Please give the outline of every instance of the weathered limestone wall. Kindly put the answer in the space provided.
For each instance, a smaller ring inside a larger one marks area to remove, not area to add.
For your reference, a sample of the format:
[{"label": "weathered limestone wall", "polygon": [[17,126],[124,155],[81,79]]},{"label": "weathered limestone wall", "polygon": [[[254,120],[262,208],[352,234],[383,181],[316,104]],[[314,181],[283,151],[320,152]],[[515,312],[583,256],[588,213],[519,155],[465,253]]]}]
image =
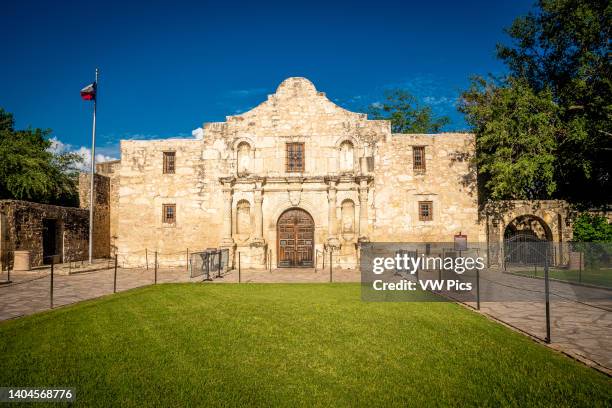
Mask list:
[{"label": "weathered limestone wall", "polygon": [[[109,177],[98,174],[94,174],[95,201],[93,231],[93,258],[105,258],[111,255],[110,247],[111,240],[110,225],[111,204],[110,200],[111,194],[111,186]],[[89,174],[81,173],[79,176],[79,197],[80,207],[84,209],[89,209],[91,179]]]},{"label": "weathered limestone wall", "polygon": [[14,200],[0,200],[1,237],[0,241],[2,270],[6,268],[10,257],[10,252],[16,250],[28,250],[32,252],[31,256],[32,266],[38,266],[43,264],[43,240],[44,228],[43,219],[57,220],[56,252],[63,262],[82,259],[87,256],[88,240],[88,211],[82,209],[50,205]]},{"label": "weathered limestone wall", "polygon": [[118,206],[119,202],[120,172],[120,168],[121,164],[120,160],[105,162],[96,164],[96,172],[109,178],[110,184],[109,202],[110,230],[110,252],[112,256],[115,253],[117,248],[118,226],[119,218]]},{"label": "weathered limestone wall", "polygon": [[[301,208],[311,215],[315,223],[314,246],[319,266],[323,250],[334,247],[336,264],[354,267],[357,263],[357,245],[360,240],[396,241],[401,240],[443,242],[452,240],[454,234],[462,232],[475,241],[481,237],[477,222],[477,199],[467,158],[473,150],[473,136],[461,134],[424,135],[392,135],[388,121],[368,120],[365,114],[353,113],[335,105],[304,78],[288,78],[266,101],[244,114],[228,117],[225,122],[204,124],[204,140],[176,139],[149,141],[122,141],[118,174],[117,247],[123,262],[144,264],[145,250],[160,252],[160,264],[184,263],[186,249],[195,250],[220,246],[230,249],[233,261],[236,251],[241,252],[242,267],[264,267],[270,261],[275,268],[278,260],[277,223],[282,213],[291,208]],[[290,142],[304,142],[304,172],[286,172],[286,144]],[[426,145],[427,171],[425,175],[412,174],[412,145]],[[416,202],[421,199],[434,201],[434,220],[426,224],[418,221]],[[172,150],[176,156],[176,174],[163,174],[163,154]],[[176,223],[167,225],[162,222],[162,204],[176,204]],[[111,204],[111,231],[114,210]],[[373,157],[374,168],[367,168]]]},{"label": "weathered limestone wall", "polygon": [[[468,242],[482,242],[484,238],[484,227],[478,224],[478,204],[475,169],[471,165],[469,159],[474,151],[474,138],[473,134],[455,133],[444,133],[440,134],[394,134],[387,142],[379,143],[376,149],[374,179],[375,191],[370,220],[373,226],[372,241],[395,242],[452,242],[455,234],[461,233],[468,236]],[[413,146],[425,146],[426,168],[424,173],[413,170]],[[418,213],[418,201],[433,201],[433,221],[420,221]]]},{"label": "weathered limestone wall", "polygon": [[[200,249],[222,245],[240,251],[263,266],[269,261],[268,254],[272,249],[272,264],[276,265],[276,223],[283,211],[298,206],[309,212],[315,221],[315,249],[321,252],[331,237],[338,237],[343,253],[354,255],[359,230],[356,221],[345,220],[345,234],[329,232],[340,230],[342,202],[347,199],[353,200],[355,213],[359,215],[358,183],[360,158],[371,144],[391,135],[388,121],[368,121],[366,115],[347,111],[333,104],[306,79],[290,78],[282,83],[275,94],[269,96],[267,101],[243,115],[229,116],[226,122],[204,124],[204,140],[123,141],[121,147],[118,236],[117,244],[120,254],[137,262],[143,262],[145,249],[166,254],[179,253],[179,263],[186,248]],[[303,142],[305,146],[305,168],[303,173],[287,173],[285,166],[286,142]],[[176,174],[162,174],[163,151],[174,151],[176,155]],[[248,203],[247,216],[251,221],[250,228],[237,229],[237,206],[240,201]],[[162,204],[177,204],[177,219],[174,225],[162,224]],[[352,157],[344,157],[350,164],[341,165],[341,144],[349,141],[353,146]],[[330,188],[334,197],[334,228],[329,227],[329,210]],[[231,225],[229,236],[224,231],[224,225]],[[245,153],[239,158],[239,150]]]},{"label": "weathered limestone wall", "polygon": [[[218,246],[221,234],[221,212],[222,198],[218,182],[214,177],[219,171],[219,151],[214,149],[205,154],[201,140],[185,140],[176,139],[152,141],[121,141],[121,163],[119,174],[117,237],[117,250],[121,261],[133,264],[143,264],[145,260],[145,249],[151,254],[156,251],[160,252],[160,259],[184,263],[186,249],[195,250]],[[176,174],[163,174],[163,151],[174,151],[176,155]],[[176,222],[172,224],[163,224],[162,219],[162,204],[176,204]]]}]

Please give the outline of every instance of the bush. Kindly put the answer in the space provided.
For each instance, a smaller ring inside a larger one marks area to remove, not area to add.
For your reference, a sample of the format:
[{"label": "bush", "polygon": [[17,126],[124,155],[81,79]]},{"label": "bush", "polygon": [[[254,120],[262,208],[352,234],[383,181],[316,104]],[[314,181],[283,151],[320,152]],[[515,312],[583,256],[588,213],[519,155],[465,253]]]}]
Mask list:
[{"label": "bush", "polygon": [[609,223],[606,217],[598,215],[594,215],[587,213],[583,213],[577,217],[573,225],[573,240],[577,242],[612,242],[612,224]]}]

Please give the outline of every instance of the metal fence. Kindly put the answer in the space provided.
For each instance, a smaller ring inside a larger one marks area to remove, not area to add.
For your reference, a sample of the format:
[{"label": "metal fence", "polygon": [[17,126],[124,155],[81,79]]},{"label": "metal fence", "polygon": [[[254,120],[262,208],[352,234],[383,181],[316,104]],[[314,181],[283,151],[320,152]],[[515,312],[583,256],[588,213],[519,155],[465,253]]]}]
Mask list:
[{"label": "metal fence", "polygon": [[[513,252],[513,246],[490,247],[486,244],[474,243],[459,251],[450,243],[431,244],[415,243],[373,243],[361,247],[362,299],[368,301],[454,301],[475,309],[526,334],[547,343],[555,343],[555,347],[577,358],[589,360],[589,364],[612,373],[612,308],[612,243],[574,243],[535,242],[521,245],[519,252]],[[427,261],[415,270],[407,270],[402,266],[385,267],[373,274],[374,260],[402,259],[404,254],[413,259],[417,257]],[[474,268],[459,272],[455,269],[442,267],[440,263],[430,262],[428,256],[432,259],[440,257],[455,265],[460,258],[483,258],[484,268]],[[407,280],[419,289],[416,293],[401,289],[389,291],[375,290],[373,284],[377,280],[397,284]],[[445,282],[439,286],[429,286],[421,290],[421,282]],[[496,253],[497,262],[489,262],[488,253]]]},{"label": "metal fence", "polygon": [[[207,279],[218,279],[229,271],[229,251],[225,249],[210,249],[193,253],[187,250],[176,253],[167,253],[147,250],[141,253],[117,254],[112,258],[96,259],[90,264],[86,259],[57,263],[58,257],[54,256],[43,259],[46,265],[37,266],[28,271],[14,271],[14,252],[5,252],[5,268],[0,273],[0,320],[13,318],[118,292],[159,283],[186,282],[202,282],[202,274],[208,272]],[[130,259],[135,259],[144,255],[143,264],[129,262]],[[203,269],[201,253],[205,254],[205,265]],[[194,264],[193,260],[199,260],[200,264]]]},{"label": "metal fence", "polygon": [[213,276],[217,278],[222,278],[229,270],[229,249],[220,249],[212,248],[202,251],[194,252],[190,254],[188,268],[191,278],[203,276],[205,280],[212,280]]}]

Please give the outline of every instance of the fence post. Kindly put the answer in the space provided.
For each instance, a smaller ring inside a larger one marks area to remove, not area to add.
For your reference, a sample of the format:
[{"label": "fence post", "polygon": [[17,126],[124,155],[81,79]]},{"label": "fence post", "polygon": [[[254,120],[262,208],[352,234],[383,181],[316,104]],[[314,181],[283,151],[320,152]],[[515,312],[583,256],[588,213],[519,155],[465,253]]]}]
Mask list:
[{"label": "fence post", "polygon": [[51,264],[50,283],[50,307],[52,310],[54,302],[53,296],[54,284],[54,258],[55,257],[51,256]]},{"label": "fence post", "polygon": [[154,283],[157,284],[157,276],[158,268],[157,255],[157,251],[155,251],[155,256],[154,260],[155,264],[154,265]]},{"label": "fence post", "polygon": [[242,253],[238,252],[238,282],[241,283],[241,254]]},{"label": "fence post", "polygon": [[546,324],[546,334],[545,343],[551,343],[550,324],[550,316],[549,293],[549,278],[548,255],[547,250],[546,255],[544,261],[544,269],[545,291],[545,302]]},{"label": "fence post", "polygon": [[148,259],[148,250],[149,249],[145,248],[145,256],[146,264],[146,268],[147,272],[149,270]]},{"label": "fence post", "polygon": [[269,271],[271,274],[272,264],[272,260],[271,255],[272,253],[271,248],[268,252],[269,256],[268,255],[269,265]]},{"label": "fence post", "polygon": [[330,253],[329,270],[329,280],[330,284],[333,280],[332,267],[333,260],[332,255],[333,257],[333,250],[331,246],[330,248]]},{"label": "fence post", "polygon": [[11,263],[9,259],[7,267],[7,283],[11,283],[10,277],[11,267]]},{"label": "fence post", "polygon": [[116,293],[117,281],[117,272],[118,258],[117,254],[115,254],[114,265],[114,278],[113,289],[113,293]]},{"label": "fence post", "polygon": [[189,269],[189,248],[187,248],[186,253],[186,270],[188,273]]},{"label": "fence post", "polygon": [[583,258],[583,253],[581,250],[579,253],[579,283],[581,283],[582,268]]},{"label": "fence post", "polygon": [[477,305],[477,310],[480,310],[480,295],[479,276],[479,271],[480,271],[477,267],[476,269],[476,287]]},{"label": "fence post", "polygon": [[217,278],[222,278],[221,273],[221,259],[222,253],[220,249],[217,253],[218,255],[218,274]]}]

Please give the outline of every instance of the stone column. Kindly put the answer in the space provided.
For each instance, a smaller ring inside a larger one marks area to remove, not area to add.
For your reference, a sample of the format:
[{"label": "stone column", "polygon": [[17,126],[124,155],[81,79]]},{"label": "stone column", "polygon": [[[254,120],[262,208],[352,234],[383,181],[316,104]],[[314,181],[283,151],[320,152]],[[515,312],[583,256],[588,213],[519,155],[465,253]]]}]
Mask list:
[{"label": "stone column", "polygon": [[262,242],[264,241],[263,236],[263,211],[262,207],[263,199],[262,187],[260,182],[257,182],[254,191],[254,204],[255,218],[254,233],[254,237],[253,241]]},{"label": "stone column", "polygon": [[222,246],[229,246],[234,244],[232,236],[232,200],[233,190],[231,186],[232,185],[224,184],[222,191],[223,191],[224,206],[223,215],[223,231]]},{"label": "stone column", "polygon": [[263,202],[263,180],[256,180],[254,188],[254,227],[253,236],[249,244],[248,255],[248,267],[260,269],[266,268],[267,262],[267,245],[263,236],[263,210],[262,206]]},{"label": "stone column", "polygon": [[339,241],[337,237],[337,223],[336,210],[337,212],[336,203],[336,180],[329,180],[328,183],[328,246],[335,248],[339,248]]},{"label": "stone column", "polygon": [[359,186],[358,191],[360,204],[359,219],[359,240],[366,241],[368,236],[368,179],[361,179],[359,182]]}]

